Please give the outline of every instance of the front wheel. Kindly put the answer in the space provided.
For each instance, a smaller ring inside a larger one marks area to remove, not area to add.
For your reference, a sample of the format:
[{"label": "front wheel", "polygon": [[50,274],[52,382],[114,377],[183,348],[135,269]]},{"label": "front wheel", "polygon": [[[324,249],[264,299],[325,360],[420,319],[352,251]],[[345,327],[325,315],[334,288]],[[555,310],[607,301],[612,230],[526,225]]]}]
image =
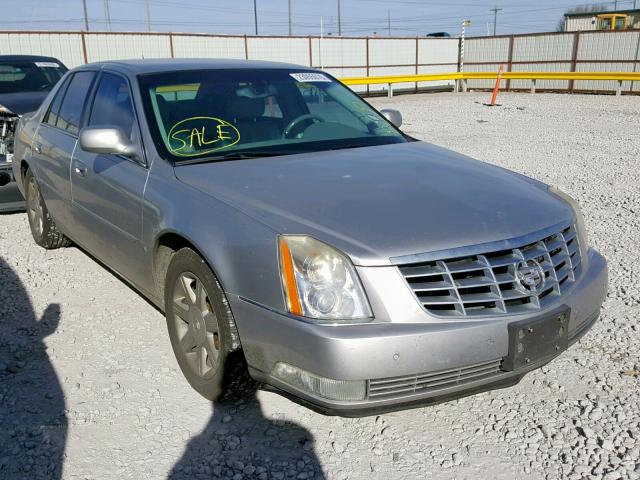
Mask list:
[{"label": "front wheel", "polygon": [[256,384],[249,376],[242,351],[232,351],[231,325],[233,325],[232,313],[220,284],[203,259],[191,249],[183,248],[174,254],[168,268],[165,284],[165,311],[170,341],[179,366],[190,385],[203,396],[210,400],[221,400],[241,397],[254,392]]},{"label": "front wheel", "polygon": [[32,235],[36,243],[42,247],[48,249],[54,249],[69,246],[71,243],[69,239],[59,231],[43,200],[37,180],[30,169],[26,171],[25,180],[25,196],[27,208],[27,215]]}]

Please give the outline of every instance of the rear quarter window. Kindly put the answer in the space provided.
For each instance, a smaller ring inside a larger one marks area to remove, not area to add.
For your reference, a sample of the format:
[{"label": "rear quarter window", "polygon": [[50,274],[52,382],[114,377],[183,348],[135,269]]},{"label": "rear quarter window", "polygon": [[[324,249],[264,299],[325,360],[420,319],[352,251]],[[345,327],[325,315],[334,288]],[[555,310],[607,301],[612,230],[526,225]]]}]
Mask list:
[{"label": "rear quarter window", "polygon": [[57,91],[51,103],[48,111],[42,121],[52,126],[56,125],[58,117],[61,104],[67,89],[72,76],[68,76],[64,82]]},{"label": "rear quarter window", "polygon": [[95,72],[79,72],[73,75],[63,99],[55,126],[72,134],[77,135],[79,131],[80,123],[86,100],[93,81],[95,77]]}]

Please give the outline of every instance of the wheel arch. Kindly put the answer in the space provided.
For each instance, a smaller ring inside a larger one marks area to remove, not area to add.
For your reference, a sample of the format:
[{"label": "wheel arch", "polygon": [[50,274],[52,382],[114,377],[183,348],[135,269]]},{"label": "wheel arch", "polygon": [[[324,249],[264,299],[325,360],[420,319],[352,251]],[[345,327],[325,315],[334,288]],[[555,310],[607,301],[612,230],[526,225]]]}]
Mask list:
[{"label": "wheel arch", "polygon": [[[226,296],[226,291],[223,282],[212,263],[194,241],[183,234],[172,230],[167,230],[159,234],[154,242],[153,259],[153,276],[156,292],[164,310],[165,284],[165,277],[173,254],[183,248],[189,248],[195,252],[205,263],[212,272],[217,281],[220,285],[224,295]],[[231,308],[227,299],[225,299],[230,312],[230,330],[232,338],[232,349],[235,350],[241,347],[239,335]]]},{"label": "wheel arch", "polygon": [[[20,178],[18,183],[20,188],[20,185],[23,189],[24,187],[24,181],[27,171],[31,168],[27,160],[23,159],[22,159],[20,163],[20,167],[19,170],[20,174]],[[18,179],[15,180],[18,181]]]}]

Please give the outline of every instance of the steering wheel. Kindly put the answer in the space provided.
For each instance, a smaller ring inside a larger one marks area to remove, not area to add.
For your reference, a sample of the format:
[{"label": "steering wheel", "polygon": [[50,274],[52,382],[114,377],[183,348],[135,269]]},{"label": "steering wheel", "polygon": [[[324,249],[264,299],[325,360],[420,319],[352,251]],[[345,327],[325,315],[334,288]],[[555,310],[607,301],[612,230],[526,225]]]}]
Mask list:
[{"label": "steering wheel", "polygon": [[302,122],[312,120],[316,121],[319,123],[325,122],[323,118],[317,115],[313,114],[304,114],[294,119],[287,125],[283,131],[282,138],[292,138],[292,133],[297,126]]}]

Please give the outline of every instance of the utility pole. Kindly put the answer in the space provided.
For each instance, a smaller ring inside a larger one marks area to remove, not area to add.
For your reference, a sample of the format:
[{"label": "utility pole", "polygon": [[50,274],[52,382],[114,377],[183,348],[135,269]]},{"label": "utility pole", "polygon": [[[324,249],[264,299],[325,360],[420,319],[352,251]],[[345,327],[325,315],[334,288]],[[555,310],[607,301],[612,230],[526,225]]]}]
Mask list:
[{"label": "utility pole", "polygon": [[255,34],[257,37],[258,33],[258,26],[257,9],[256,0],[253,0],[254,14],[254,18]]},{"label": "utility pole", "polygon": [[87,5],[86,0],[83,0],[83,4],[84,18],[85,31],[89,31],[88,17],[87,10]]},{"label": "utility pole", "polygon": [[288,32],[289,36],[292,36],[292,21],[291,4],[291,0],[288,0]]},{"label": "utility pole", "polygon": [[150,0],[146,0],[146,9],[147,27],[147,31],[151,32],[151,26],[150,7]]},{"label": "utility pole", "polygon": [[614,0],[614,11],[617,11],[618,7],[617,9],[618,5],[618,0]]},{"label": "utility pole", "polygon": [[[467,19],[462,21],[461,34],[459,45],[459,72],[463,74],[464,68],[464,56],[465,38],[466,28],[471,25],[471,21]],[[467,88],[466,80],[456,80],[456,93],[459,92],[462,83],[462,90],[466,92]]]},{"label": "utility pole", "polygon": [[498,12],[502,10],[502,8],[494,8],[490,10],[494,13],[494,21],[493,32],[493,36],[496,36],[497,26],[497,16]]},{"label": "utility pole", "polygon": [[323,42],[324,32],[324,25],[323,16],[321,16],[320,19],[320,29],[319,50],[319,55],[320,67],[322,71],[324,68],[322,53]]},{"label": "utility pole", "polygon": [[108,31],[111,31],[111,23],[109,7],[109,0],[104,0],[104,4],[105,16],[106,26]]},{"label": "utility pole", "polygon": [[337,0],[337,4],[338,24],[338,36],[340,36],[342,35],[341,30],[341,9],[340,0]]},{"label": "utility pole", "polygon": [[388,10],[387,20],[388,36],[391,36],[391,25],[390,10]]}]

